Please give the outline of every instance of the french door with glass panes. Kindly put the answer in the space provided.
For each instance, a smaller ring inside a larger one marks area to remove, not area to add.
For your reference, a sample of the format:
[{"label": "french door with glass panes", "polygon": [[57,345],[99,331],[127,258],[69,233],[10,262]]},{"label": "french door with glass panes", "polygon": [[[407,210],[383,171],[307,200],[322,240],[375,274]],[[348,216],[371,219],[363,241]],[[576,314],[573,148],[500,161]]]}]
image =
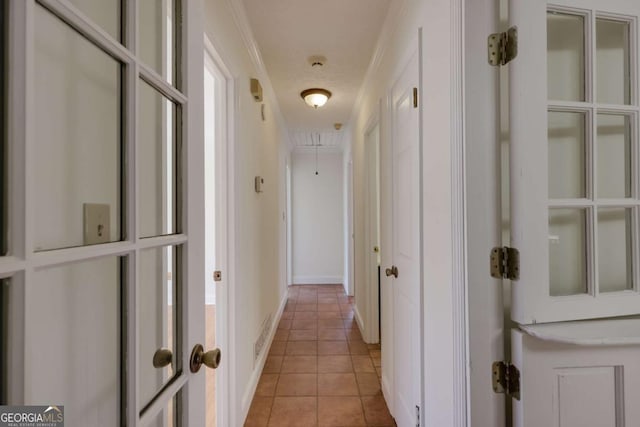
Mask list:
[{"label": "french door with glass panes", "polygon": [[3,251],[0,260],[2,324],[2,404],[64,405],[65,422],[68,426],[137,425],[163,426],[204,425],[204,368],[194,374],[202,357],[191,357],[193,348],[204,341],[204,285],[203,194],[203,109],[203,81],[202,2],[197,0],[11,0],[2,4],[6,39],[2,182],[3,193]]},{"label": "french door with glass panes", "polygon": [[640,4],[637,0],[559,0],[547,1],[511,0],[509,11],[511,24],[518,28],[518,55],[509,65],[510,129],[511,245],[520,252],[519,280],[512,282],[512,318],[519,326],[512,333],[512,362],[520,372],[519,393],[514,392],[514,426],[602,427],[640,424],[640,364],[640,321],[635,316],[640,315],[640,241],[639,72],[640,45],[639,32]]}]

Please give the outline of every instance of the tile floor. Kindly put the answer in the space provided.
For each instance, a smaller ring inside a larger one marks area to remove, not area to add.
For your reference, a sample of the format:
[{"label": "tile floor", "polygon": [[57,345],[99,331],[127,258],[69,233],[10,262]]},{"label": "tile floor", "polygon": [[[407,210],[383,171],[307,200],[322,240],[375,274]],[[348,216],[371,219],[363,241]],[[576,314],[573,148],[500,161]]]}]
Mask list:
[{"label": "tile floor", "polygon": [[394,427],[395,423],[389,412],[380,388],[381,363],[379,345],[369,345],[364,342],[353,317],[352,298],[345,295],[342,285],[301,285],[290,287],[288,300],[272,345],[244,427],[284,427],[329,426],[352,427],[361,426]]}]

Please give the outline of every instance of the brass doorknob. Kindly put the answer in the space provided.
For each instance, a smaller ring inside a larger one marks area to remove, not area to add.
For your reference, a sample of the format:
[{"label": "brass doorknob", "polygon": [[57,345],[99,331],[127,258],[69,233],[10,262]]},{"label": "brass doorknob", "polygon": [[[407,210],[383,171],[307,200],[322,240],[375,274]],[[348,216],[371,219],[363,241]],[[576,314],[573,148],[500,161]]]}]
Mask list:
[{"label": "brass doorknob", "polygon": [[193,349],[190,360],[190,369],[192,373],[198,372],[203,364],[208,367],[212,369],[216,369],[219,365],[221,361],[221,352],[219,348],[206,352],[201,344],[196,344]]},{"label": "brass doorknob", "polygon": [[391,268],[386,268],[385,273],[387,277],[394,276],[396,279],[398,276],[398,268],[394,265],[393,264]]},{"label": "brass doorknob", "polygon": [[171,350],[166,348],[160,348],[154,353],[153,360],[153,366],[156,368],[162,368],[172,363],[172,359],[173,355]]}]

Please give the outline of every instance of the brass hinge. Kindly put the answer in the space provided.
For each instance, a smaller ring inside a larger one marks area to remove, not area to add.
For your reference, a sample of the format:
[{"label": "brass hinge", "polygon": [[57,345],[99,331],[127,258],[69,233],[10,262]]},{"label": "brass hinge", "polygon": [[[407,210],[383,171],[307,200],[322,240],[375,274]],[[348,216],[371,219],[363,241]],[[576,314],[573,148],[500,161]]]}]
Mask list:
[{"label": "brass hinge", "polygon": [[488,39],[488,62],[493,66],[504,66],[516,57],[518,52],[517,31],[517,27],[516,26],[510,28],[505,32],[491,34]]},{"label": "brass hinge", "polygon": [[520,401],[520,372],[517,367],[508,362],[501,361],[493,362],[492,369],[492,383],[494,392],[500,394],[505,394],[514,398]]},{"label": "brass hinge", "polygon": [[491,252],[490,259],[490,272],[492,277],[514,280],[519,280],[519,252],[517,249],[508,247],[494,247]]},{"label": "brass hinge", "polygon": [[413,90],[413,107],[416,108],[418,107],[418,89],[414,87]]}]

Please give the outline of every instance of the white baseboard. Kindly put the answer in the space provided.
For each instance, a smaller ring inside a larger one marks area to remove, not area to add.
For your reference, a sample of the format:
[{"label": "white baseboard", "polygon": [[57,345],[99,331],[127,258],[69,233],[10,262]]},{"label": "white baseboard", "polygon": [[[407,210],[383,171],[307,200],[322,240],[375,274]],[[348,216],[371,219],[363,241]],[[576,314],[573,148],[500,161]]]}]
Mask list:
[{"label": "white baseboard", "polygon": [[389,410],[393,417],[394,411],[394,407],[393,394],[388,381],[385,375],[383,373],[381,380],[381,387],[384,398],[387,404]]},{"label": "white baseboard", "polygon": [[356,323],[358,326],[364,341],[364,337],[366,337],[366,329],[363,322],[362,318],[356,305],[353,306],[354,316],[355,321],[356,319]]},{"label": "white baseboard", "polygon": [[268,338],[262,350],[248,383],[242,398],[239,417],[237,419],[242,420],[242,424],[243,426],[247,416],[265,363],[282,314],[284,310],[288,297],[288,293],[285,293],[276,314],[273,318],[271,329],[269,333]]},{"label": "white baseboard", "polygon": [[293,276],[293,283],[296,284],[306,285],[309,284],[342,284],[344,277],[342,276]]}]

